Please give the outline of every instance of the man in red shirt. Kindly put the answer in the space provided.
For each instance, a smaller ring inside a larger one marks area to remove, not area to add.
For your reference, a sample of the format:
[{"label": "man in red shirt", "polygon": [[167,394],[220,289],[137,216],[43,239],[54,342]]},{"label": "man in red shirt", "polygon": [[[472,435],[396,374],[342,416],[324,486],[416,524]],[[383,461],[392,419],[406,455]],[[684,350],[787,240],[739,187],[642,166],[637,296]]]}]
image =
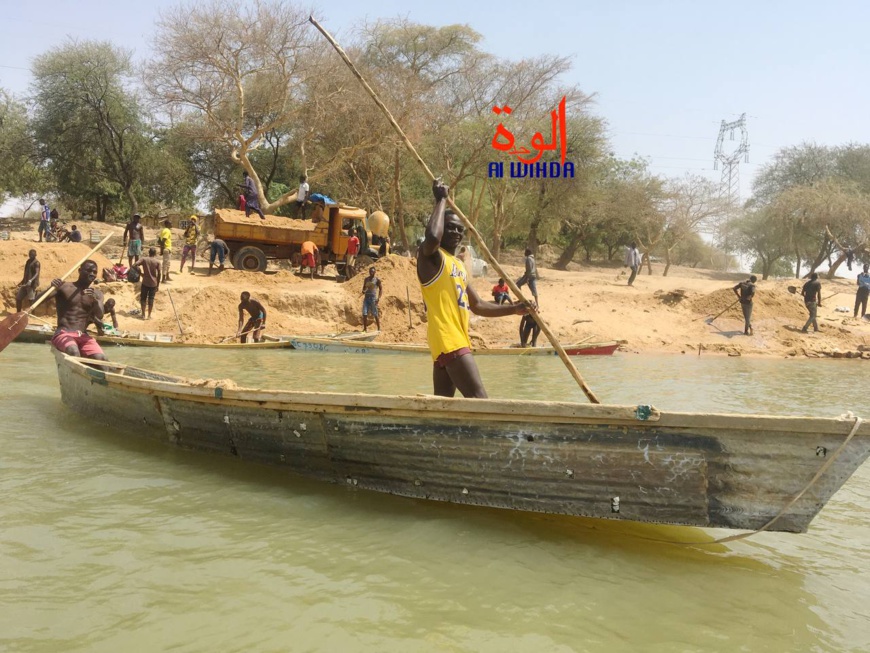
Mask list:
[{"label": "man in red shirt", "polygon": [[509,289],[503,278],[499,278],[497,285],[493,286],[492,293],[496,304],[513,303],[509,295]]},{"label": "man in red shirt", "polygon": [[355,234],[353,230],[349,228],[348,232],[350,237],[348,241],[346,256],[346,268],[345,276],[349,279],[354,273],[353,266],[357,255],[359,254],[360,244],[359,238]]}]

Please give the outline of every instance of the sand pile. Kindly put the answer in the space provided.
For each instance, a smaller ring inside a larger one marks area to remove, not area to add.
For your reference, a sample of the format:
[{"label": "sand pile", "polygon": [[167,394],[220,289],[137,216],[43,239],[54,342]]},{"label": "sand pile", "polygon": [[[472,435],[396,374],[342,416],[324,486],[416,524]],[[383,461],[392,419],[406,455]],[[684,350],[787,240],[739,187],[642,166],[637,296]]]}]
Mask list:
[{"label": "sand pile", "polygon": [[[219,272],[215,268],[212,278],[223,283],[231,284],[250,285],[249,292],[254,294],[263,288],[271,289],[277,287],[300,283],[305,280],[289,270],[280,269],[266,273],[249,272],[228,267],[224,270]],[[202,265],[197,261],[197,266]]]},{"label": "sand pile", "polygon": [[[17,286],[22,280],[24,267],[30,249],[36,249],[38,259],[41,263],[40,286],[43,290],[48,288],[52,279],[60,277],[89,252],[92,246],[84,243],[42,243],[20,240],[0,241],[0,300],[7,311],[14,312]],[[96,262],[101,270],[105,267],[111,267],[113,263],[99,252],[89,257]],[[36,312],[40,315],[54,313],[53,301],[49,300]],[[67,280],[74,280],[75,272]]]},{"label": "sand pile", "polygon": [[[781,290],[757,289],[754,300],[753,319],[763,319],[782,318],[800,320],[805,319],[807,314],[800,296],[793,295]],[[735,302],[736,297],[732,289],[721,289],[690,300],[687,305],[693,311],[701,315],[715,315],[723,311]],[[723,316],[742,320],[742,312],[739,303],[726,310]]]},{"label": "sand pile", "polygon": [[[374,265],[377,277],[382,281],[383,293],[379,306],[380,310],[381,333],[378,339],[387,342],[407,342],[420,343],[426,341],[425,309],[419,284],[416,273],[416,260],[396,255],[390,255],[378,260]],[[342,285],[347,294],[353,315],[349,322],[352,326],[361,325],[361,315],[363,299],[362,291],[364,280],[368,275],[367,269]],[[411,325],[409,327],[408,301],[410,295]]]},{"label": "sand pile", "polygon": [[252,213],[246,218],[244,211],[240,211],[233,209],[215,209],[215,216],[226,222],[235,224],[256,225],[260,225],[270,227],[280,227],[291,228],[306,231],[313,231],[315,227],[315,223],[309,219],[298,220],[293,218],[265,214],[265,220],[261,219],[256,213]]}]

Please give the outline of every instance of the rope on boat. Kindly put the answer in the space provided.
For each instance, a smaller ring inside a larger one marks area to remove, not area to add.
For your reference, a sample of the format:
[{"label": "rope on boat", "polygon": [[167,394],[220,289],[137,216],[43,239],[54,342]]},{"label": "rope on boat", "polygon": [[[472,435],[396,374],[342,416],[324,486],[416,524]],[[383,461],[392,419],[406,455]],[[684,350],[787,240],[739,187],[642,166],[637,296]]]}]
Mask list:
[{"label": "rope on boat", "polygon": [[803,489],[788,502],[772,519],[756,530],[744,533],[728,536],[710,541],[702,542],[688,542],[650,538],[642,538],[662,543],[674,544],[682,546],[699,546],[719,544],[732,542],[748,538],[768,530],[804,496],[819,480],[836,460],[857,433],[863,421],[859,416],[855,416],[852,412],[847,412],[841,419],[854,419],[850,432],[845,439],[832,455],[822,464],[816,473]]}]

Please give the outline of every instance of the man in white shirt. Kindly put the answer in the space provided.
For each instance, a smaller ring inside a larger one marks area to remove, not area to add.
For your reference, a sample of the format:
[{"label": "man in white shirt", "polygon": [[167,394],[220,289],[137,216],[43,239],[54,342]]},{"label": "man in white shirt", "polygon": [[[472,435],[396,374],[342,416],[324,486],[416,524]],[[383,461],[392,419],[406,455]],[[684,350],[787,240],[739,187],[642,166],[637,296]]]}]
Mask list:
[{"label": "man in white shirt", "polygon": [[634,281],[641,266],[642,259],[635,243],[631,243],[630,247],[626,252],[624,264],[632,270],[628,281],[628,286],[632,286]]},{"label": "man in white shirt", "polygon": [[310,188],[305,175],[301,175],[299,180],[300,182],[297,193],[296,204],[297,210],[296,212],[297,218],[304,219],[304,206],[309,196],[309,192]]}]

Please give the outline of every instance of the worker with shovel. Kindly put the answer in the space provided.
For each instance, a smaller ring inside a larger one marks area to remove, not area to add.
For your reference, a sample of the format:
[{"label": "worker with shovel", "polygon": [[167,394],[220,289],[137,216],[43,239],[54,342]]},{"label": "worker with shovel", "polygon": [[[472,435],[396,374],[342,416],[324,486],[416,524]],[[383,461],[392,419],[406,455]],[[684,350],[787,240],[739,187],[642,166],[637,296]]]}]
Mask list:
[{"label": "worker with shovel", "polygon": [[744,318],[744,335],[753,336],[753,329],[751,323],[751,319],[753,307],[753,301],[756,288],[757,276],[751,275],[748,280],[739,283],[732,288],[739,300]]},{"label": "worker with shovel", "polygon": [[801,330],[802,333],[808,333],[808,327],[812,324],[814,332],[818,332],[819,328],[817,320],[817,309],[822,307],[821,284],[818,280],[818,274],[814,272],[810,275],[809,281],[805,283],[801,291],[804,298],[805,305],[809,314],[809,318]]}]

